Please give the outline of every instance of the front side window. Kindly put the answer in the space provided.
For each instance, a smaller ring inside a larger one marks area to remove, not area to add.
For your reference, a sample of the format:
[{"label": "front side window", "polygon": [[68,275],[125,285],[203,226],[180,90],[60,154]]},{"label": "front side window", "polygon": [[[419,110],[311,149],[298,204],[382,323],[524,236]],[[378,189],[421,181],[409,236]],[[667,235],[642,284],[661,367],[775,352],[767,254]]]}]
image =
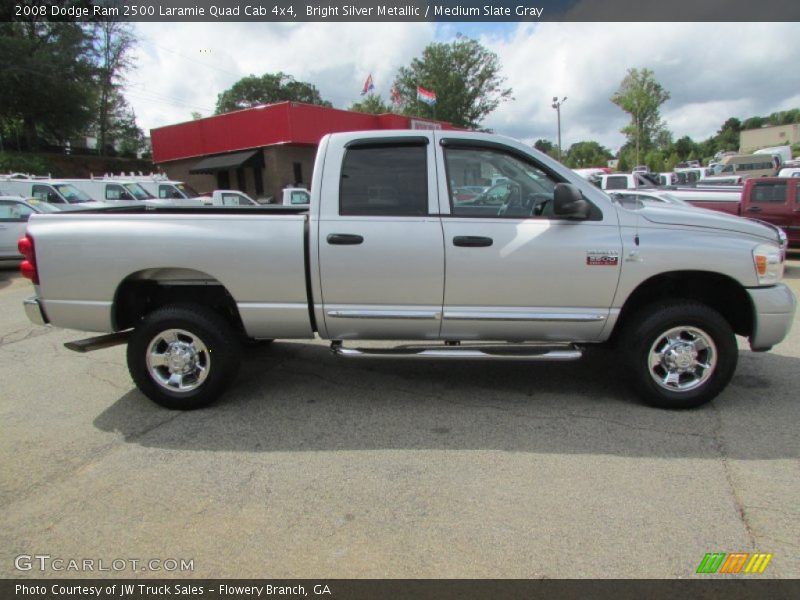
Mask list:
[{"label": "front side window", "polygon": [[606,178],[606,189],[614,190],[615,189],[628,189],[628,180],[626,176],[610,176]]},{"label": "front side window", "polygon": [[425,145],[386,145],[349,148],[346,152],[341,173],[339,214],[345,216],[422,216],[428,214],[427,161]]},{"label": "front side window", "polygon": [[36,199],[42,202],[47,202],[57,204],[62,204],[66,202],[51,186],[45,185],[34,185],[32,188],[32,196]]},{"label": "front side window", "polygon": [[133,196],[120,185],[116,184],[110,184],[106,186],[105,197],[106,200],[134,200]]},{"label": "front side window", "polygon": [[[555,186],[559,181],[531,162],[512,154],[491,148],[455,148],[445,148],[445,160],[450,191],[451,215],[459,216],[522,218],[553,217],[553,194]],[[491,186],[468,200],[461,200],[457,190],[466,186],[487,186]]]}]

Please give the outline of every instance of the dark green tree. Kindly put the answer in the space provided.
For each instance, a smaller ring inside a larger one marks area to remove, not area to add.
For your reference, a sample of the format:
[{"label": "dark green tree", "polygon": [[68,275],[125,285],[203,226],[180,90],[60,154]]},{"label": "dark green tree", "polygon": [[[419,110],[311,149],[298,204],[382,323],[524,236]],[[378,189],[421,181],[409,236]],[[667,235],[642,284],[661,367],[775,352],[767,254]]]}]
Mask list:
[{"label": "dark green tree", "polygon": [[620,131],[625,134],[629,144],[635,151],[635,161],[638,165],[641,156],[655,146],[666,127],[660,116],[660,106],[669,99],[670,95],[655,78],[653,71],[646,69],[639,70],[631,67],[615,93],[610,100],[631,116],[631,122]]},{"label": "dark green tree", "polygon": [[555,147],[554,143],[548,140],[544,139],[538,139],[534,144],[534,148],[544,153],[549,154]]},{"label": "dark green tree", "polygon": [[[458,127],[480,129],[482,121],[502,103],[512,98],[512,89],[504,87],[505,79],[501,74],[500,62],[496,54],[473,39],[462,37],[450,43],[433,43],[427,46],[420,57],[414,58],[409,66],[400,68],[395,81],[402,99],[405,113],[412,116],[432,117],[449,122]],[[417,85],[437,94],[437,103],[433,107],[417,100]]]},{"label": "dark green tree", "polygon": [[30,19],[0,23],[0,121],[3,125],[19,123],[20,147],[29,150],[38,149],[43,138],[50,141],[61,141],[85,131],[95,117],[97,92],[94,56],[95,25],[72,22],[52,22]]},{"label": "dark green tree", "polygon": [[565,163],[571,168],[604,167],[613,155],[609,150],[595,141],[583,141],[572,144],[566,153],[565,159]]},{"label": "dark green tree", "polygon": [[391,106],[384,103],[380,95],[372,93],[366,95],[362,101],[351,104],[348,110],[358,112],[372,114],[381,114],[391,112],[393,112]]},{"label": "dark green tree", "polygon": [[96,127],[99,154],[104,155],[109,149],[113,140],[119,139],[122,132],[131,133],[130,111],[125,112],[126,106],[120,92],[121,83],[125,72],[132,66],[130,53],[134,46],[135,40],[130,24],[122,21],[107,20],[97,24],[97,41],[95,45],[97,65],[98,101]]},{"label": "dark green tree", "polygon": [[716,150],[727,151],[733,151],[738,150],[740,139],[740,132],[742,128],[742,124],[738,118],[732,117],[725,121],[715,136],[715,142]]},{"label": "dark green tree", "polygon": [[234,111],[260,105],[285,101],[293,101],[332,107],[331,103],[322,98],[319,91],[313,84],[295,80],[294,76],[279,72],[277,73],[266,73],[259,77],[252,74],[241,79],[235,83],[228,89],[218,95],[216,110],[216,114]]}]

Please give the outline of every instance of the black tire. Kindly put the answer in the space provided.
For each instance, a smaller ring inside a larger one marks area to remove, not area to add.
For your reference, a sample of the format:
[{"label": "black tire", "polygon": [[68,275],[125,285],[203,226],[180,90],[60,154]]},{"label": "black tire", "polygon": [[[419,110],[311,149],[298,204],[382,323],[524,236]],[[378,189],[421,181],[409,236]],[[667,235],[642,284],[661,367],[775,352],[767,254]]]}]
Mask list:
[{"label": "black tire", "polygon": [[[737,365],[738,350],[734,333],[730,325],[718,312],[702,303],[677,300],[649,305],[635,315],[627,325],[621,340],[626,366],[633,387],[643,401],[653,406],[672,409],[684,409],[697,407],[707,403],[717,396],[730,382]],[[664,334],[669,332],[676,343],[670,344]],[[651,368],[651,349],[653,353],[653,365]],[[689,355],[684,358],[681,354],[688,351]],[[683,360],[689,361],[689,365],[679,362]],[[709,339],[714,345],[704,344]],[[687,386],[683,391],[677,386]],[[711,368],[703,368],[707,363]]]},{"label": "black tire", "polygon": [[[192,410],[206,406],[215,401],[234,379],[240,365],[241,349],[238,336],[224,318],[207,307],[190,304],[174,304],[157,309],[145,317],[132,333],[127,348],[127,359],[129,371],[138,388],[149,398],[163,407],[174,410]],[[187,374],[179,374],[181,381],[186,380],[186,390],[179,390],[162,381],[171,375],[170,366],[148,366],[148,355],[169,356],[171,351],[184,353],[177,360],[183,360],[185,356],[192,356],[185,368],[190,370]],[[184,334],[176,334],[176,341],[170,345],[164,340],[156,342],[156,337],[170,330],[181,330]]]}]

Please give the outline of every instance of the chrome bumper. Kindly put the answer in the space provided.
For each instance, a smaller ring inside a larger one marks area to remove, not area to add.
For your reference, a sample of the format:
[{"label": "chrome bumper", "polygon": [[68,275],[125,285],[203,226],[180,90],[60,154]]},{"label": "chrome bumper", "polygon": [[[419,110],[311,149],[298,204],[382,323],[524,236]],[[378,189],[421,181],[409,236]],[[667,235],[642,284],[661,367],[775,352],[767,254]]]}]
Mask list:
[{"label": "chrome bumper", "polygon": [[754,326],[750,341],[751,349],[755,351],[769,350],[772,346],[782,341],[790,330],[794,317],[797,301],[791,290],[784,283],[768,288],[752,288],[747,290],[750,296],[754,309]]},{"label": "chrome bumper", "polygon": [[40,303],[39,299],[35,297],[31,297],[23,301],[26,315],[31,322],[36,325],[48,325],[48,320]]}]

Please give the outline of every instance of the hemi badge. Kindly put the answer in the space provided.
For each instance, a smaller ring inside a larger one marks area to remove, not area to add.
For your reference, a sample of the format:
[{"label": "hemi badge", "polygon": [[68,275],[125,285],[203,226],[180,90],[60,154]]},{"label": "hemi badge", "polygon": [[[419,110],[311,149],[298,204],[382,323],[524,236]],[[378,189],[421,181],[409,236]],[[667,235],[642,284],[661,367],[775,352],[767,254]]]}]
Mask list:
[{"label": "hemi badge", "polygon": [[619,261],[619,253],[615,251],[587,251],[586,265],[591,266],[617,266]]}]

